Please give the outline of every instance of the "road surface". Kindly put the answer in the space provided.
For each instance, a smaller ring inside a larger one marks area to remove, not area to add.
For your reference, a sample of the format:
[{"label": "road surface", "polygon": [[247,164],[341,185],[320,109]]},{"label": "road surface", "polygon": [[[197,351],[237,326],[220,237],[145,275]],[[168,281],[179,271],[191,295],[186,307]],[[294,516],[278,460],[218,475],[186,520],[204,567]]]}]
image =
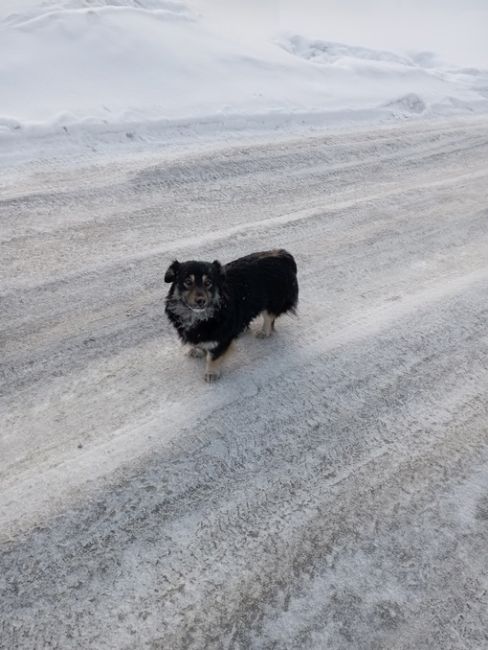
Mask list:
[{"label": "road surface", "polygon": [[[284,132],[267,141],[217,143],[206,151],[137,151],[101,161],[87,154],[77,161],[38,159],[3,172],[0,206],[1,411],[0,474],[0,647],[7,649],[291,649],[478,650],[488,645],[488,118],[476,118],[291,137]],[[164,271],[173,257],[230,260],[244,253],[273,247],[287,247],[297,259],[301,292],[298,316],[279,319],[275,337],[259,341],[250,331],[239,340],[218,384],[203,382],[203,361],[185,357],[163,314]]]}]

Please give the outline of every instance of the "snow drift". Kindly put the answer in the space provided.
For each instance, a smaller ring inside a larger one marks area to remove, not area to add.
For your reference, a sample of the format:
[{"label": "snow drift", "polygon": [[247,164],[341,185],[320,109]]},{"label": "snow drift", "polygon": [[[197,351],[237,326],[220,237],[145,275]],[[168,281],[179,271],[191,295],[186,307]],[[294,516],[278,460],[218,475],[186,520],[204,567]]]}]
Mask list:
[{"label": "snow drift", "polygon": [[7,132],[29,124],[60,125],[79,122],[124,123],[145,120],[194,118],[208,115],[289,113],[369,110],[398,115],[486,110],[488,75],[478,69],[462,70],[444,68],[430,55],[409,56],[324,41],[315,41],[296,35],[250,39],[248,34],[239,40],[212,26],[183,3],[168,0],[49,0],[4,16],[0,23],[0,124]]}]

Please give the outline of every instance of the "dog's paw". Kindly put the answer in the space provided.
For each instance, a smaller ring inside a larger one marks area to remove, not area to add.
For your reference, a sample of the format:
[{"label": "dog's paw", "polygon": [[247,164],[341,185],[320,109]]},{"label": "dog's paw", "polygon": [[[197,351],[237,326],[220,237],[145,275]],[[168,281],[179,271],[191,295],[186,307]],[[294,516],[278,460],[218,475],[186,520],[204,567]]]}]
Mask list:
[{"label": "dog's paw", "polygon": [[255,333],[256,338],[263,339],[268,338],[272,335],[272,331],[271,330],[269,331],[264,329],[260,329]]},{"label": "dog's paw", "polygon": [[203,358],[206,354],[205,350],[195,347],[190,347],[187,352],[187,355],[192,358]]},{"label": "dog's paw", "polygon": [[213,383],[217,381],[220,377],[220,372],[218,371],[213,370],[211,371],[209,370],[205,372],[204,378],[207,383]]}]

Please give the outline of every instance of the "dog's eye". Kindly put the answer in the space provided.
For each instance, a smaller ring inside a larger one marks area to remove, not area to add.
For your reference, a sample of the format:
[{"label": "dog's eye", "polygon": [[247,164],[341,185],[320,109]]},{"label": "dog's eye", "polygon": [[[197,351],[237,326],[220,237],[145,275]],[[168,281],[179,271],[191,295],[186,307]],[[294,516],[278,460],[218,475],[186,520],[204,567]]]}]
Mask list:
[{"label": "dog's eye", "polygon": [[190,277],[186,277],[183,283],[183,286],[184,284],[185,288],[189,288],[192,286],[193,282],[191,278]]},{"label": "dog's eye", "polygon": [[208,289],[212,286],[212,281],[208,279],[205,279],[203,283],[205,288]]}]

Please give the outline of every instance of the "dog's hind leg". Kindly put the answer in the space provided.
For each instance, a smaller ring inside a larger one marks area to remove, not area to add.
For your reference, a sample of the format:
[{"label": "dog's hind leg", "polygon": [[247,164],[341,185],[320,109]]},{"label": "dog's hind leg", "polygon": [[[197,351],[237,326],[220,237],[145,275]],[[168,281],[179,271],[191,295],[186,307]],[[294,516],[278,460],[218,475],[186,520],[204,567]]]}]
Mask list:
[{"label": "dog's hind leg", "polygon": [[274,330],[274,325],[276,317],[275,315],[270,313],[267,311],[262,311],[263,321],[262,329],[258,331],[256,335],[259,338],[267,338],[271,335]]}]

